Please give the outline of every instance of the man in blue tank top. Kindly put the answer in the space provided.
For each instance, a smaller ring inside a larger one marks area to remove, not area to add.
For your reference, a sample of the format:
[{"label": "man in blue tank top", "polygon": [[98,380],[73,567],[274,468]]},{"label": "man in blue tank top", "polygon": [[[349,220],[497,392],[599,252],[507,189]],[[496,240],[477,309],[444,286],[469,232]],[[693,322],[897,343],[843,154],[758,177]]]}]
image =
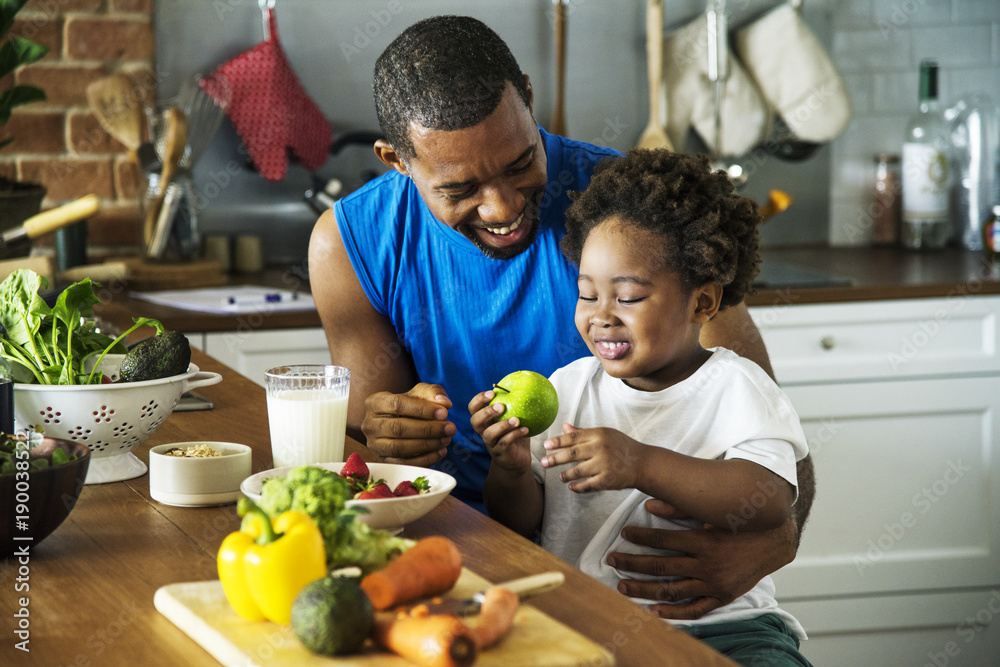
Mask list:
[{"label": "man in blue tank top", "polygon": [[[384,139],[375,143],[375,153],[391,170],[340,201],[319,218],[310,242],[309,259],[311,286],[335,363],[353,370],[347,432],[387,462],[436,467],[457,477],[456,497],[482,510],[482,486],[491,459],[469,422],[468,400],[513,370],[532,370],[546,375],[589,352],[575,329],[576,270],[559,252],[569,192],[585,190],[596,162],[617,152],[544,133],[532,118],[532,86],[499,36],[474,18],[447,16],[423,20],[404,31],[377,60],[374,78],[375,102]],[[696,618],[748,592],[761,578],[791,561],[813,494],[811,462],[799,466],[798,518],[773,532],[736,534],[718,529],[679,531],[635,530],[624,535],[631,542],[686,555],[656,557],[613,554],[617,569],[685,578],[671,582],[623,581],[623,592],[631,596],[686,603],[657,605],[653,610],[666,618]],[[702,330],[702,346],[725,345],[770,370],[765,348],[743,304],[719,315]],[[671,507],[652,500],[647,509],[663,518],[676,518]]]}]

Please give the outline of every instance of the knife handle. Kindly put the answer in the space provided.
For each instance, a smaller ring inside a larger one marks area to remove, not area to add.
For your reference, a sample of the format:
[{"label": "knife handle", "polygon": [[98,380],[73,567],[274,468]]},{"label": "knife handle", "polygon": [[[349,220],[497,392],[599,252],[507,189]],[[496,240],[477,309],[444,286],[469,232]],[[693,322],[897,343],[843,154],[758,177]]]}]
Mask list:
[{"label": "knife handle", "polygon": [[33,216],[23,223],[24,230],[28,238],[33,239],[52,232],[72,223],[91,216],[99,210],[98,198],[94,195],[89,195],[54,209]]},{"label": "knife handle", "polygon": [[517,579],[499,584],[490,588],[505,588],[515,593],[522,599],[529,596],[546,592],[555,589],[564,583],[565,576],[562,572],[552,571]]}]

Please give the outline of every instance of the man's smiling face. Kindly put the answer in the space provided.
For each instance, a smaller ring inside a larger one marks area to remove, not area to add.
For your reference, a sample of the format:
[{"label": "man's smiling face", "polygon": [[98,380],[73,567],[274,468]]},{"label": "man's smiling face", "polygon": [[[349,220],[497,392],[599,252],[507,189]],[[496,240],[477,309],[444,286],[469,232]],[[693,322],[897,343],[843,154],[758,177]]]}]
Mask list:
[{"label": "man's smiling face", "polygon": [[508,82],[501,103],[492,114],[475,126],[451,131],[435,130],[415,125],[411,126],[411,136],[416,155],[404,165],[401,161],[394,167],[411,178],[429,209],[438,220],[467,237],[487,256],[497,259],[508,259],[524,251],[534,240],[539,224],[539,210],[547,183],[546,157],[542,140],[530,110]]}]

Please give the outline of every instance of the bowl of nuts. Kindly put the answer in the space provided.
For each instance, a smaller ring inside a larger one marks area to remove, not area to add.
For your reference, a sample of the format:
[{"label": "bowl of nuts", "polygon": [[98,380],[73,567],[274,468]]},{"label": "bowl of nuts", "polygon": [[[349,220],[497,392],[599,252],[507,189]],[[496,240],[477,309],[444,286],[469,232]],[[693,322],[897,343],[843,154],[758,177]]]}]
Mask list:
[{"label": "bowl of nuts", "polygon": [[251,449],[245,445],[235,443],[208,441],[195,441],[159,445],[149,449],[149,470],[150,496],[162,504],[185,507],[200,507],[231,504],[239,500],[241,482],[251,473],[252,465]]}]

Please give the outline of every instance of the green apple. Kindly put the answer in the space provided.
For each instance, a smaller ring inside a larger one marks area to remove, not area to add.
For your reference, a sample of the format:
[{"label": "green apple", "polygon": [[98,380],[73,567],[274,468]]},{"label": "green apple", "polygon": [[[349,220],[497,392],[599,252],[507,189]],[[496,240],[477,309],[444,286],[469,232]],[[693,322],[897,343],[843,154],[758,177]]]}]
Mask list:
[{"label": "green apple", "polygon": [[498,421],[516,417],[520,420],[520,425],[529,428],[528,436],[533,436],[546,430],[555,420],[559,405],[557,393],[551,382],[544,376],[536,372],[523,370],[510,373],[492,387],[496,397],[489,404],[503,404],[506,408],[505,412],[497,418]]}]

